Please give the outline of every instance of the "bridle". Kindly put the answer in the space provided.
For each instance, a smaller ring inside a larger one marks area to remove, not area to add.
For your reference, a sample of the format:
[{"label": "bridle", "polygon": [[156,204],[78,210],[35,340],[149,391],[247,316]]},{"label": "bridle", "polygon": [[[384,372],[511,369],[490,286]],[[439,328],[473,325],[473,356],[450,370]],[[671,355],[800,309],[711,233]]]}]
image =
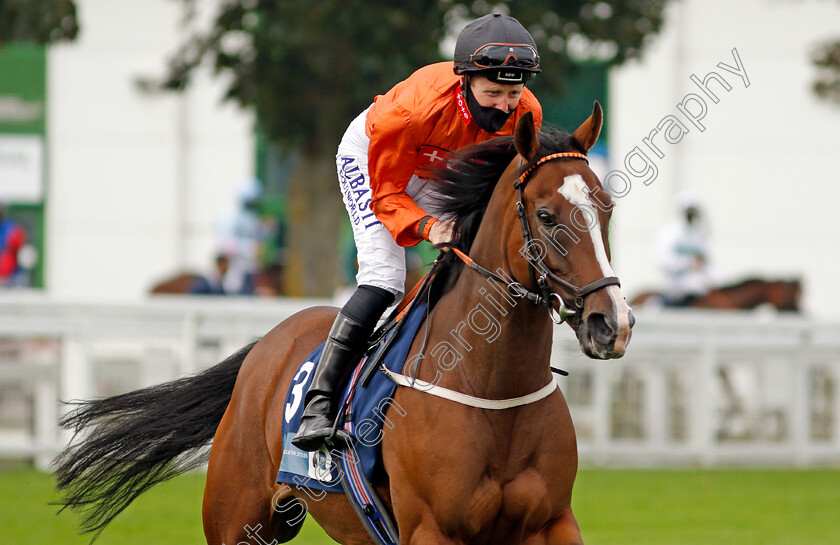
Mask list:
[{"label": "bridle", "polygon": [[[479,265],[462,251],[454,247],[450,248],[467,266],[485,276],[506,285],[511,296],[522,298],[549,309],[550,317],[556,324],[560,324],[570,317],[576,316],[583,307],[585,296],[611,285],[620,286],[619,278],[614,276],[600,278],[582,287],[577,286],[561,278],[552,272],[536,249],[530,225],[526,216],[523,191],[530,175],[541,165],[552,160],[564,160],[579,159],[588,162],[586,154],[574,152],[562,152],[547,155],[539,159],[519,176],[513,186],[518,192],[518,198],[515,204],[516,212],[520,222],[527,252],[523,255],[529,264],[529,273],[532,284],[536,286],[538,291],[528,289],[520,283],[503,277]],[[562,296],[552,290],[549,279],[574,297],[574,309],[569,308]],[[520,155],[520,168],[523,160]]]}]

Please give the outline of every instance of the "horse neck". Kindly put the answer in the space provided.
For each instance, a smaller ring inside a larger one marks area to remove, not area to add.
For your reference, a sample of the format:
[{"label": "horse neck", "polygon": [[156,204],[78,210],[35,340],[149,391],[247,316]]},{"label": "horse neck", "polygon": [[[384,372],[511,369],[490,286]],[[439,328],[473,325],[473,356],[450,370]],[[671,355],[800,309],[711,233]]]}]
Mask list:
[{"label": "horse neck", "polygon": [[[526,300],[513,298],[508,294],[504,285],[465,267],[452,289],[441,298],[431,316],[432,329],[428,346],[433,347],[442,342],[449,343],[461,358],[458,362],[456,372],[445,373],[441,384],[468,391],[477,396],[495,399],[520,396],[534,391],[545,385],[551,376],[549,364],[553,331],[552,324],[545,309]],[[492,271],[502,271],[505,276],[511,276],[504,240],[509,229],[519,229],[518,225],[502,215],[503,220],[484,219],[470,251],[470,256],[482,266]],[[484,218],[497,218],[492,201]]]}]

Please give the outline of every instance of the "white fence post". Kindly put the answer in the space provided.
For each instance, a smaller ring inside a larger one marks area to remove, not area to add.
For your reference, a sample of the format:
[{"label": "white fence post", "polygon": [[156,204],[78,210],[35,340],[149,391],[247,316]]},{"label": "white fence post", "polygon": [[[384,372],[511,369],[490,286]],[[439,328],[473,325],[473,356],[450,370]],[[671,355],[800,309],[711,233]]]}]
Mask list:
[{"label": "white fence post", "polygon": [[810,364],[808,355],[809,335],[807,331],[803,329],[798,335],[799,341],[794,358],[792,393],[793,395],[791,412],[789,441],[791,442],[793,451],[793,463],[798,466],[805,466],[811,459],[811,413],[809,405],[809,386]]},{"label": "white fence post", "polygon": [[[60,392],[59,403],[71,403],[91,398],[94,389],[91,365],[91,359],[84,336],[81,331],[70,331],[64,333],[61,338],[59,378],[59,386],[55,389]],[[70,430],[61,430],[59,434],[60,443],[66,444],[71,440],[72,434]],[[72,410],[72,405],[63,405],[59,414],[66,414]]]},{"label": "white fence post", "polygon": [[611,428],[610,409],[610,383],[609,376],[611,370],[604,361],[593,362],[593,409],[592,420],[593,430],[592,441],[593,451],[592,455],[594,464],[604,464],[609,458],[608,454],[610,443]]},{"label": "white fence post", "polygon": [[49,375],[38,379],[35,390],[34,411],[34,436],[36,448],[40,451],[35,458],[35,466],[41,470],[47,470],[53,458],[52,452],[60,438],[58,426],[59,411],[58,390],[58,383],[57,379],[58,371],[57,367],[51,366],[48,371]]},{"label": "white fence post", "polygon": [[60,370],[61,386],[61,401],[68,402],[83,400],[91,397],[93,391],[91,361],[86,341],[82,333],[75,331],[63,334],[61,345],[61,366]]},{"label": "white fence post", "polygon": [[644,417],[646,439],[651,449],[660,451],[666,448],[667,415],[665,411],[667,407],[667,367],[657,362],[644,369],[644,380],[646,397],[644,405],[645,419]]},{"label": "white fence post", "polygon": [[692,397],[692,445],[698,462],[703,466],[710,466],[714,461],[713,448],[715,430],[716,396],[714,385],[716,367],[716,349],[713,338],[709,334],[704,341],[697,364],[696,374],[697,378],[695,391]]}]

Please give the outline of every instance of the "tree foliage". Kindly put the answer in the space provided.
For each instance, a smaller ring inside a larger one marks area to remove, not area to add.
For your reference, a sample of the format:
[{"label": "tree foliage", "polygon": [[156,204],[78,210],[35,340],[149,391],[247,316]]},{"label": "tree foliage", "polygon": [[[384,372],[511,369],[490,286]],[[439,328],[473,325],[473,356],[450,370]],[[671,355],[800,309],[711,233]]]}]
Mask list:
[{"label": "tree foliage", "polygon": [[31,42],[43,44],[74,39],[78,32],[78,24],[76,16],[76,7],[73,0],[0,0],[0,47],[7,44],[21,42]]},{"label": "tree foliage", "polygon": [[815,50],[812,56],[812,60],[814,64],[819,70],[819,76],[813,84],[813,88],[817,95],[825,99],[835,103],[840,104],[840,40],[824,43]]},{"label": "tree foliage", "polygon": [[[218,73],[230,76],[226,97],[254,110],[262,131],[273,140],[292,146],[326,146],[333,149],[350,120],[380,94],[424,64],[444,60],[439,46],[444,36],[454,36],[464,23],[486,13],[496,11],[508,12],[518,18],[534,36],[541,53],[544,72],[532,85],[537,92],[559,91],[574,60],[588,57],[616,64],[639,54],[647,36],[658,31],[662,23],[665,0],[514,0],[493,4],[480,0],[467,4],[449,0],[419,0],[398,3],[390,0],[224,0],[211,28],[195,32],[171,58],[165,87],[182,90],[188,83],[193,70],[208,59]],[[196,0],[183,0],[188,21],[197,9]]]}]

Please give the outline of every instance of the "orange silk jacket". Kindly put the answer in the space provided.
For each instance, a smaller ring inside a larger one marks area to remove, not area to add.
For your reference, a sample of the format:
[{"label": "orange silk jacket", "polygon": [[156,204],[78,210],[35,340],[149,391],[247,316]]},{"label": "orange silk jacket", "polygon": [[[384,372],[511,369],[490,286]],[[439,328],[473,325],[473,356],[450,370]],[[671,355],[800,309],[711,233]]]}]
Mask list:
[{"label": "orange silk jacket", "polygon": [[479,128],[470,115],[466,103],[460,92],[460,77],[453,73],[453,62],[442,62],[423,67],[383,95],[377,96],[366,117],[366,132],[370,140],[368,164],[372,194],[371,208],[380,222],[388,229],[400,246],[411,246],[427,238],[434,220],[426,221],[422,234],[417,232],[421,221],[427,215],[405,191],[412,176],[420,164],[444,159],[447,154],[469,144],[484,142],[495,137],[512,134],[518,119],[528,111],[532,111],[538,131],[542,121],[542,108],[533,93],[525,87],[517,108],[499,132],[489,133]]}]

